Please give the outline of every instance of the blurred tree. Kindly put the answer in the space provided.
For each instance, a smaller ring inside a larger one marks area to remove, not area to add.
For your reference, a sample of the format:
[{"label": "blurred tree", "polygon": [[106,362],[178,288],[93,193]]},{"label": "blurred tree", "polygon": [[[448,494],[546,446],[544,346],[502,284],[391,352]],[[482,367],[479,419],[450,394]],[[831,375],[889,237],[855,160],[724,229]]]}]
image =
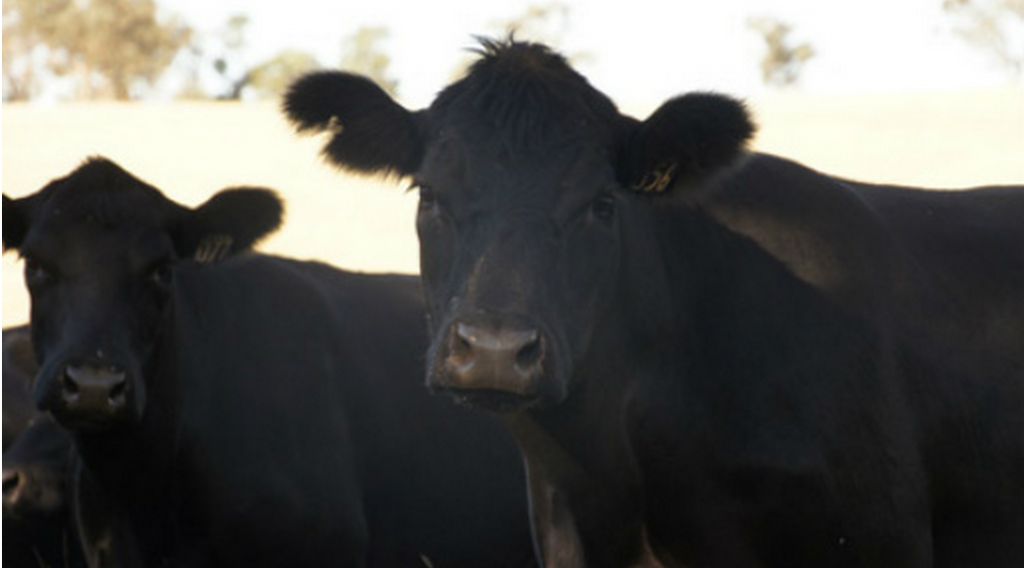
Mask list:
[{"label": "blurred tree", "polygon": [[213,61],[213,68],[227,85],[226,90],[216,98],[224,100],[239,100],[244,89],[250,82],[249,70],[243,70],[242,55],[246,47],[246,38],[247,28],[250,22],[249,17],[244,14],[236,14],[229,17],[218,37],[220,45],[220,53]]},{"label": "blurred tree", "polygon": [[372,79],[392,96],[396,95],[398,84],[397,80],[389,76],[390,56],[383,51],[380,44],[387,39],[389,32],[385,27],[361,27],[357,31],[343,39],[340,66],[344,70],[365,75]]},{"label": "blurred tree", "polygon": [[518,38],[546,44],[556,49],[560,48],[562,39],[569,27],[570,8],[565,4],[559,1],[554,1],[543,4],[529,4],[521,14],[508,19],[499,19],[491,22],[491,27],[498,30],[499,34],[506,35],[512,34]]},{"label": "blurred tree", "polygon": [[[55,74],[74,77],[79,96],[87,98],[114,98],[122,101],[131,98],[136,85],[154,83],[190,39],[191,29],[175,18],[159,19],[155,0],[6,0],[4,4],[4,49],[12,47],[12,57],[28,57],[29,69],[21,68],[20,77],[12,77],[13,90],[21,89],[20,84],[40,71],[33,63],[37,53],[46,51],[46,69]],[[5,89],[7,82],[7,56],[5,52]]]},{"label": "blurred tree", "polygon": [[156,3],[152,0],[76,0],[73,4],[75,13],[57,27],[49,43],[55,55],[50,68],[62,75],[73,74],[77,79],[80,95],[86,98],[113,98],[117,100],[129,100],[135,83],[153,84],[191,38],[191,29],[174,17],[162,22],[158,19]]},{"label": "blurred tree", "polygon": [[765,42],[766,50],[760,64],[763,83],[770,86],[781,87],[795,85],[799,80],[805,64],[816,55],[814,48],[808,43],[793,45],[790,38],[793,28],[790,24],[768,17],[754,17],[747,20],[747,26],[759,34]]},{"label": "blurred tree", "polygon": [[3,98],[4,102],[30,100],[38,88],[39,83],[36,73],[37,64],[33,62],[32,54],[35,43],[31,35],[26,33],[19,33],[22,27],[21,16],[14,11],[13,2],[8,1],[3,4],[2,64],[3,82]]},{"label": "blurred tree", "polygon": [[207,98],[211,95],[203,91],[204,86],[200,76],[206,73],[206,78],[214,80],[205,86],[217,100],[236,101],[251,94],[261,98],[271,98],[280,95],[291,81],[304,73],[320,67],[319,62],[310,54],[293,50],[283,50],[272,57],[255,65],[247,61],[249,16],[245,14],[234,14],[228,18],[218,30],[206,38],[199,38],[190,45],[190,71],[193,77],[185,83],[178,98]]},{"label": "blurred tree", "polygon": [[955,19],[955,32],[968,42],[991,54],[1018,79],[1024,74],[1024,0],[943,0],[943,9]]},{"label": "blurred tree", "polygon": [[180,100],[204,100],[209,98],[209,94],[204,90],[201,70],[205,64],[203,47],[194,41],[185,50],[180,57],[180,76],[183,82],[174,97]]},{"label": "blurred tree", "polygon": [[5,0],[2,7],[3,21],[2,55],[3,59],[3,97],[5,101],[29,100],[40,91],[40,75],[44,73],[48,66],[49,51],[48,46],[60,27],[74,17],[74,0]]},{"label": "blurred tree", "polygon": [[[541,4],[530,4],[520,13],[512,17],[495,19],[487,25],[496,37],[513,37],[520,40],[542,43],[563,53],[572,64],[578,65],[591,59],[591,54],[583,52],[564,53],[563,39],[570,28],[571,10],[569,6],[561,1],[556,0]],[[456,80],[462,77],[476,56],[467,56],[455,66],[451,79]]]},{"label": "blurred tree", "polygon": [[293,50],[284,50],[268,60],[252,68],[246,73],[248,85],[252,87],[261,98],[275,98],[281,95],[293,81],[302,75],[321,67],[318,61],[311,55],[307,53]]}]

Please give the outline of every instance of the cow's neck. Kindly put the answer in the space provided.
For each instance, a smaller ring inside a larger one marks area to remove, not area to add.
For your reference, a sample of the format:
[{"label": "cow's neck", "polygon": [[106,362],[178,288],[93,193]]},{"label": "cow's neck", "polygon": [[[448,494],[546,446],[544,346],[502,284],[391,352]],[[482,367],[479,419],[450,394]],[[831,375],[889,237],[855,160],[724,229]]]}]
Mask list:
[{"label": "cow's neck", "polygon": [[645,545],[639,480],[624,428],[623,398],[627,393],[598,389],[586,389],[555,408],[532,410],[503,416],[520,447],[527,467],[528,485],[536,541],[546,566],[640,566],[639,559],[649,550]]}]

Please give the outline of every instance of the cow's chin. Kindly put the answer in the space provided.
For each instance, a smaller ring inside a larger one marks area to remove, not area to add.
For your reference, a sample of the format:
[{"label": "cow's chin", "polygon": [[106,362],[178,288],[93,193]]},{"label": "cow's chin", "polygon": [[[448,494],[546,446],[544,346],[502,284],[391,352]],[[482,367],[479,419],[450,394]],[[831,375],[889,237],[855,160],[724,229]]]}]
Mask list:
[{"label": "cow's chin", "polygon": [[532,408],[541,405],[543,398],[538,395],[526,395],[490,389],[462,389],[442,388],[435,391],[448,395],[460,406],[474,410],[491,412],[501,414],[521,412]]},{"label": "cow's chin", "polygon": [[447,395],[458,405],[469,409],[499,413],[521,412],[544,404],[546,399],[543,381],[536,378],[529,381],[523,381],[500,375],[483,375],[468,379],[451,372],[449,366],[441,365],[439,369],[427,379],[427,384],[430,390],[437,395]]},{"label": "cow's chin", "polygon": [[53,413],[61,426],[69,430],[85,434],[96,435],[123,431],[136,425],[139,421],[138,417],[132,412],[127,411],[114,414],[107,413],[97,414],[74,412],[76,413]]}]

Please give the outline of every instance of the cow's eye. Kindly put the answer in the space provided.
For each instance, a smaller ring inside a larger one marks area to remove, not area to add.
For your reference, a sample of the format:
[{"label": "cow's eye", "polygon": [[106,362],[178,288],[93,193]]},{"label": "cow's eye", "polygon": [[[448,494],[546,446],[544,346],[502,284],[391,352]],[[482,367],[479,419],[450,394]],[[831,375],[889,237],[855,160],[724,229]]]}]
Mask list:
[{"label": "cow's eye", "polygon": [[53,273],[36,260],[30,257],[25,258],[24,278],[27,286],[31,288],[43,285],[51,281],[53,277]]},{"label": "cow's eye", "polygon": [[151,270],[148,277],[151,282],[159,286],[164,287],[169,286],[173,279],[173,266],[168,262],[163,262],[154,266]]},{"label": "cow's eye", "polygon": [[614,196],[610,194],[605,194],[596,199],[592,205],[592,212],[596,218],[606,221],[610,220],[614,217],[616,205],[616,200]]}]

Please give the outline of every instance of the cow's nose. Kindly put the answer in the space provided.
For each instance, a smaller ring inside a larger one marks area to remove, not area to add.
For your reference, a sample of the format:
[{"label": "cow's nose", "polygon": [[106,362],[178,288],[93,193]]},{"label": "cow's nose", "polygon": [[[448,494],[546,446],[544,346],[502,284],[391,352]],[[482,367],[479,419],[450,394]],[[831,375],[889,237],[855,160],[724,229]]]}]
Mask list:
[{"label": "cow's nose", "polygon": [[450,342],[447,364],[455,384],[449,386],[457,388],[494,390],[518,394],[529,394],[541,374],[544,356],[544,342],[541,333],[535,328],[495,327],[459,322],[454,325],[452,337]]},{"label": "cow's nose", "polygon": [[3,505],[5,510],[15,505],[22,493],[23,476],[19,469],[15,467],[9,467],[5,465],[3,468]]},{"label": "cow's nose", "polygon": [[78,366],[70,365],[65,369],[62,379],[62,395],[64,402],[68,408],[90,409],[95,411],[108,412],[121,410],[127,404],[127,391],[128,385],[126,373],[113,367],[102,367],[86,365]]}]

